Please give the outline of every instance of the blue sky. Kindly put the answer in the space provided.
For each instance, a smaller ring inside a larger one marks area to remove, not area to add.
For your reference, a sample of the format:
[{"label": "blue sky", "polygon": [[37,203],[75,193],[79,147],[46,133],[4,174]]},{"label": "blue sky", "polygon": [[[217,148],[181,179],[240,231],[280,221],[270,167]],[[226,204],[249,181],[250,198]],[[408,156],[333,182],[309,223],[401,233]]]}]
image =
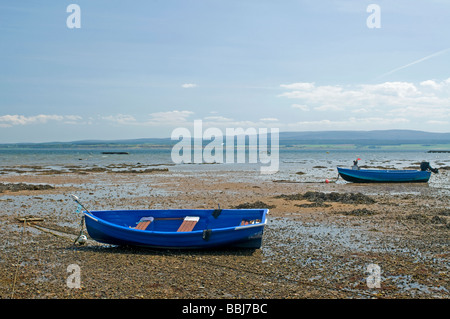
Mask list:
[{"label": "blue sky", "polygon": [[[156,137],[169,137],[175,127],[191,128],[194,120],[201,119],[205,127],[275,127],[283,131],[335,130],[412,129],[439,132],[450,132],[450,2],[442,0],[355,1],[347,0],[301,1],[248,0],[58,1],[21,1],[3,0],[0,4],[0,142],[33,142]],[[69,29],[65,23],[69,15],[65,10],[72,2],[81,8],[81,28]],[[379,4],[381,28],[368,28],[366,20],[372,13],[366,11],[369,4]]]}]

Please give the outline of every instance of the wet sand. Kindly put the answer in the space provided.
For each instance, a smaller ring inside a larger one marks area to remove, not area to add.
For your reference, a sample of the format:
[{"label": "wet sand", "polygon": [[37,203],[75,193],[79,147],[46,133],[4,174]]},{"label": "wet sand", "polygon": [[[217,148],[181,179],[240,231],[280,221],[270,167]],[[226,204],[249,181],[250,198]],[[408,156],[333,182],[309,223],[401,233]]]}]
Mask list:
[{"label": "wet sand", "polygon": [[[170,166],[168,170],[122,173],[109,170],[87,170],[74,167],[67,171],[43,173],[40,168],[30,168],[25,172],[7,172],[1,176],[1,183],[23,183],[52,185],[47,189],[6,189],[0,193],[1,216],[0,298],[48,298],[67,299],[90,298],[152,299],[157,298],[216,299],[255,298],[259,299],[318,298],[450,298],[449,256],[450,212],[448,190],[431,187],[427,184],[391,185],[352,184],[343,182],[293,183],[260,176],[254,172],[201,171],[181,172]],[[218,250],[196,251],[162,250],[109,246],[90,240],[82,247],[72,245],[80,230],[80,217],[69,194],[76,194],[89,209],[206,208],[223,208],[267,206],[270,210],[261,250]],[[80,266],[81,288],[68,288],[69,264]],[[380,288],[368,288],[369,264],[380,266]],[[30,217],[42,219],[26,226],[16,218]],[[448,169],[439,173],[449,175]]]}]

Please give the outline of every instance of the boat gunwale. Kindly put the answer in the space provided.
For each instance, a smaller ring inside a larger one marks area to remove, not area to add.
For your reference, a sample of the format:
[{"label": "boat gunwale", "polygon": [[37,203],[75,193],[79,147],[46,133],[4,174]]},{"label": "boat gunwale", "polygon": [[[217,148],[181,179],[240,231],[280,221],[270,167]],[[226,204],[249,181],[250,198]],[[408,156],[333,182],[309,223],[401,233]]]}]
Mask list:
[{"label": "boat gunwale", "polygon": [[[82,213],[96,222],[111,227],[131,232],[141,232],[144,234],[154,234],[159,235],[163,234],[168,235],[182,236],[186,236],[186,234],[192,234],[203,233],[207,228],[199,230],[195,230],[188,232],[166,231],[143,230],[124,226],[109,222],[92,214],[91,212],[83,211]],[[263,210],[262,216],[263,220],[259,223],[253,224],[232,226],[228,227],[214,228],[210,228],[210,230],[215,232],[219,231],[242,230],[254,227],[263,227],[267,224],[267,220],[266,215],[269,213],[269,209],[264,208],[258,209],[251,209],[245,210]],[[120,212],[120,210],[106,210],[104,211],[94,211],[97,212]],[[201,211],[211,210],[209,209],[205,209]],[[121,212],[125,212],[131,210],[125,210]],[[144,211],[152,211],[150,210],[141,210]],[[187,209],[185,211],[193,211]],[[184,211],[181,209],[177,211]]]},{"label": "boat gunwale", "polygon": [[385,170],[355,169],[343,168],[338,166],[337,168],[339,176],[340,176],[345,180],[349,182],[358,183],[427,183],[431,176],[431,171],[413,170]]},{"label": "boat gunwale", "polygon": [[431,172],[418,170],[405,170],[397,169],[399,170],[393,169],[392,170],[388,169],[384,170],[380,169],[355,169],[339,167],[339,165],[337,168],[339,172],[339,170],[343,170],[356,172],[371,173],[381,173],[379,172],[388,173],[412,173],[423,172],[427,172],[431,174]]}]

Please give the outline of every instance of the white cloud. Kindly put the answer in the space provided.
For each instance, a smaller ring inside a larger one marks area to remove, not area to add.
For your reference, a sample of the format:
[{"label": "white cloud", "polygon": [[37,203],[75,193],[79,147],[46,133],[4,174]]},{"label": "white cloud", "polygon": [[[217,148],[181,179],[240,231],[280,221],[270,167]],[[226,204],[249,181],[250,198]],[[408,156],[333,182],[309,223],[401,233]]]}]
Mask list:
[{"label": "white cloud", "polygon": [[9,127],[17,125],[45,124],[49,121],[53,121],[62,122],[66,124],[78,124],[82,117],[77,115],[49,115],[41,114],[33,116],[29,116],[19,115],[6,115],[0,116],[0,127]]},{"label": "white cloud", "polygon": [[361,91],[370,94],[382,96],[405,97],[412,97],[420,95],[421,92],[418,89],[413,83],[405,82],[385,82],[380,84],[368,85],[361,85]]},{"label": "white cloud", "polygon": [[102,117],[102,119],[117,123],[118,124],[123,124],[127,125],[132,124],[136,124],[137,122],[137,121],[133,116],[129,115],[122,114],[118,114],[116,115],[111,115]]},{"label": "white cloud", "polygon": [[223,122],[227,122],[234,121],[230,118],[227,118],[222,116],[207,116],[209,117],[205,117],[204,120],[209,121]]},{"label": "white cloud", "polygon": [[431,89],[437,91],[449,91],[450,89],[450,78],[440,82],[436,82],[435,80],[428,80],[420,82],[420,85],[424,87],[426,87],[426,89]]},{"label": "white cloud", "polygon": [[292,104],[291,106],[292,108],[299,109],[303,111],[308,111],[311,109],[306,105],[296,104]]},{"label": "white cloud", "polygon": [[260,121],[267,122],[275,122],[280,121],[276,118],[261,118]]},{"label": "white cloud", "polygon": [[216,127],[221,129],[232,128],[278,128],[282,125],[277,118],[262,118],[256,121],[250,120],[238,120],[221,116],[215,116],[211,117],[205,117],[202,123],[204,128],[211,127]]},{"label": "white cloud", "polygon": [[429,120],[425,123],[435,125],[449,125],[450,123],[449,121],[432,120]]},{"label": "white cloud", "polygon": [[412,106],[408,106],[395,108],[386,112],[387,115],[395,117],[398,116],[413,118],[429,118],[433,119],[450,118],[450,106],[434,106],[422,105],[424,106],[416,105]]},{"label": "white cloud", "polygon": [[371,117],[361,118],[351,117],[344,120],[333,120],[325,119],[306,121],[302,121],[291,123],[285,125],[285,129],[290,130],[299,130],[303,131],[312,130],[355,130],[380,129],[387,129],[392,128],[393,124],[396,128],[400,125],[411,123],[409,119],[401,118],[391,119],[383,117]]},{"label": "white cloud", "polygon": [[361,108],[353,110],[350,112],[355,113],[368,113],[369,111],[368,109],[364,108]]},{"label": "white cloud", "polygon": [[193,88],[197,87],[197,84],[191,83],[184,83],[186,84],[182,84],[181,87],[184,88]]},{"label": "white cloud", "polygon": [[314,110],[323,111],[341,111],[345,109],[343,107],[331,104],[325,104],[317,107],[314,107]]},{"label": "white cloud", "polygon": [[180,111],[174,110],[176,111],[158,112],[149,114],[150,116],[149,122],[154,123],[168,123],[166,124],[185,122],[187,118],[188,117],[194,113],[190,111]]},{"label": "white cloud", "polygon": [[420,85],[426,87],[436,90],[440,90],[442,87],[443,86],[442,83],[438,83],[433,80],[428,80],[420,82]]},{"label": "white cloud", "polygon": [[302,120],[298,121],[280,122],[280,129],[293,130],[299,130],[380,129],[402,128],[417,129],[432,131],[449,131],[450,115],[450,78],[442,80],[426,80],[416,83],[406,81],[386,82],[371,84],[341,85],[319,85],[311,83],[296,83],[280,85],[285,91],[277,96],[281,98],[296,102],[290,105],[292,109],[303,111],[296,114]]},{"label": "white cloud", "polygon": [[201,119],[204,130],[209,127],[226,128],[235,128],[240,127],[244,128],[253,127],[278,127],[277,124],[279,120],[276,118],[262,118],[256,121],[248,120],[238,120],[220,115],[208,116],[201,118],[190,118],[193,112],[189,111],[169,111],[167,112],[158,112],[149,114],[148,118],[140,120],[137,120],[135,116],[122,114],[112,115],[102,117],[102,119],[121,125],[144,126],[159,126],[167,128],[180,127],[191,127],[196,119]]},{"label": "white cloud", "polygon": [[280,94],[279,97],[283,97],[291,99],[299,99],[302,103],[297,105],[319,106],[324,105],[334,105],[343,104],[349,100],[359,100],[363,98],[363,92],[357,90],[351,89],[345,89],[342,87],[337,85],[333,86],[328,85],[326,86],[312,86],[308,89],[298,90],[297,89]]},{"label": "white cloud", "polygon": [[[297,100],[297,104],[291,104],[291,107],[299,110],[330,111],[345,111],[348,113],[364,113],[371,116],[378,116],[381,114],[392,116],[399,116],[407,118],[419,116],[426,118],[443,117],[450,117],[450,79],[439,82],[432,80],[423,81],[418,84],[407,82],[387,82],[376,84],[363,84],[350,86],[330,85],[319,86],[315,85],[299,85],[303,83],[294,83],[291,85],[283,85],[283,88],[291,89],[279,95],[279,97]],[[299,90],[300,86],[305,89]]]},{"label": "white cloud", "polygon": [[194,113],[190,111],[180,111],[176,110],[174,111],[160,112],[150,113],[148,117],[144,119],[140,120],[136,119],[133,115],[122,114],[112,115],[102,117],[102,119],[113,122],[117,124],[124,125],[152,126],[158,126],[156,125],[167,126],[173,126],[182,125],[187,123],[187,118]]},{"label": "white cloud", "polygon": [[301,91],[305,90],[309,90],[313,89],[315,85],[314,83],[305,82],[302,82],[298,83],[286,84],[282,84],[279,86],[286,89],[295,90],[301,90]]}]

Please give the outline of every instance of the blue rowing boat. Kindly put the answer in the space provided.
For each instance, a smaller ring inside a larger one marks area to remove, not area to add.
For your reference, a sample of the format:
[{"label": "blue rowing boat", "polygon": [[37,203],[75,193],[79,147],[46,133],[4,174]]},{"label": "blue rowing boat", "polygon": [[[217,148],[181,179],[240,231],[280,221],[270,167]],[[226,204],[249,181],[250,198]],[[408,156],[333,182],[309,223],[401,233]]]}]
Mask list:
[{"label": "blue rowing boat", "polygon": [[341,177],[345,180],[350,182],[361,183],[414,183],[412,182],[421,183],[419,182],[426,183],[430,179],[431,172],[427,170],[380,170],[358,169],[349,169],[337,167],[338,172]]},{"label": "blue rowing boat", "polygon": [[119,245],[139,246],[155,248],[193,249],[219,247],[237,247],[257,249],[261,247],[264,227],[267,221],[268,209],[196,209],[192,210],[184,209],[172,210],[120,210],[98,211],[83,211],[86,228],[90,237],[99,242],[108,244]]}]

